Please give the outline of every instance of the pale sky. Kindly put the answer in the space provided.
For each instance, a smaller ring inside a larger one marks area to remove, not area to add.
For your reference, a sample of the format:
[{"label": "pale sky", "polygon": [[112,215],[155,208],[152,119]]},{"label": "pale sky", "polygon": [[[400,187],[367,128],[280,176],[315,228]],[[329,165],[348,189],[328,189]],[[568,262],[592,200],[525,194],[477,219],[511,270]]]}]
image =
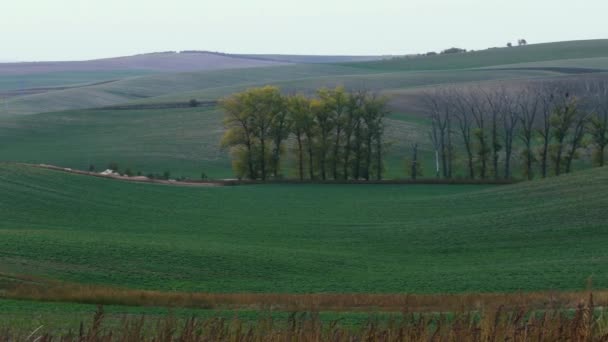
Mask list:
[{"label": "pale sky", "polygon": [[454,46],[470,49],[481,49],[493,46],[502,46],[523,37],[530,43],[585,39],[608,38],[607,24],[608,0],[306,0],[19,0],[0,0],[0,61],[80,60],[168,50],[207,50],[234,53],[345,54],[363,55],[416,53],[443,49]]}]

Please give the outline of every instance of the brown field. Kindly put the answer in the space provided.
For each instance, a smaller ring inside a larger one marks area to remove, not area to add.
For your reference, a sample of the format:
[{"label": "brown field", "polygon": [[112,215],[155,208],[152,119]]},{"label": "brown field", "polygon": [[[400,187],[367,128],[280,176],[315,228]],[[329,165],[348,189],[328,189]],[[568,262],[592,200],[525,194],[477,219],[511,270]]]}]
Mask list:
[{"label": "brown field", "polygon": [[[169,292],[129,289],[105,286],[77,284],[22,276],[2,275],[4,279],[13,279],[4,289],[0,289],[0,297],[18,299],[110,305],[180,307],[191,308],[220,309],[267,309],[306,312],[324,311],[349,312],[355,311],[384,312],[455,312],[495,310],[500,307],[509,310],[524,308],[531,310],[560,310],[577,308],[583,299],[589,295],[590,291],[563,292],[555,291],[511,293],[470,293],[448,294],[398,294],[338,293],[297,294],[275,293],[215,293]],[[608,306],[608,290],[593,291],[594,304],[603,307]]]}]

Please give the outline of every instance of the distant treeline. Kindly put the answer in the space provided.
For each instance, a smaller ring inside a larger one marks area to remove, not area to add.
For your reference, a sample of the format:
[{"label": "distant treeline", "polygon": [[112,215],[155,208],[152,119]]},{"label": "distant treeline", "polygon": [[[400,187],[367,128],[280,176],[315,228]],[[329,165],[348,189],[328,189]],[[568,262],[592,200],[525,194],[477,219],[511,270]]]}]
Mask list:
[{"label": "distant treeline", "polygon": [[608,143],[608,82],[604,80],[584,80],[563,82],[534,82],[522,88],[510,89],[503,87],[496,88],[468,87],[442,87],[426,93],[425,98],[426,108],[432,119],[431,137],[437,156],[437,176],[451,179],[454,175],[456,154],[464,151],[466,162],[466,173],[469,178],[511,178],[513,161],[516,157],[522,162],[524,176],[529,179],[538,173],[542,178],[552,174],[558,175],[572,171],[574,162],[584,149],[592,150],[593,165],[604,166],[606,150]]},{"label": "distant treeline", "polygon": [[341,180],[354,179],[382,179],[384,151],[384,118],[387,113],[386,100],[366,91],[349,92],[342,88],[317,90],[316,97],[309,97],[302,95],[283,95],[277,87],[268,86],[261,88],[255,88],[230,96],[219,103],[225,112],[224,124],[226,129],[221,145],[230,148],[233,160],[233,168],[238,178],[247,178],[253,180],[279,179],[284,177],[283,168],[287,140],[295,141],[295,148],[293,152],[297,161],[297,174],[299,179]]}]

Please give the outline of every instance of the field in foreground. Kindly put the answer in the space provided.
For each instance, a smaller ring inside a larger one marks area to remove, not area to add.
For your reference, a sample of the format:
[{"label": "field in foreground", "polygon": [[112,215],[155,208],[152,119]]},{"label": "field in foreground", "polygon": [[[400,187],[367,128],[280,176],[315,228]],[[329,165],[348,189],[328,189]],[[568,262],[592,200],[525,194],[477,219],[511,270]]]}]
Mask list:
[{"label": "field in foreground", "polygon": [[608,257],[606,222],[608,174],[605,169],[596,169],[552,179],[498,187],[467,186],[281,185],[205,188],[189,188],[127,183],[7,164],[0,166],[0,217],[0,272],[36,275],[73,282],[170,291],[309,293],[313,292],[428,293],[554,290],[580,290],[591,275],[596,288],[608,287],[605,265]]},{"label": "field in foreground", "polygon": [[254,314],[258,318],[252,321],[237,315],[228,318],[220,312],[211,318],[199,317],[183,318],[174,314],[156,319],[143,316],[124,316],[118,320],[110,315],[109,321],[103,307],[99,307],[86,326],[82,323],[77,327],[55,323],[48,327],[42,325],[32,331],[24,330],[18,326],[0,324],[0,340],[69,341],[135,341],[179,341],[184,342],[207,341],[404,341],[605,341],[608,337],[606,310],[602,308],[596,309],[592,295],[572,310],[553,310],[537,312],[519,308],[514,311],[499,309],[492,311],[418,315],[407,311],[399,315],[369,315],[367,319],[352,326],[342,318],[328,320],[330,316],[317,313],[290,313],[287,317],[268,312]]}]

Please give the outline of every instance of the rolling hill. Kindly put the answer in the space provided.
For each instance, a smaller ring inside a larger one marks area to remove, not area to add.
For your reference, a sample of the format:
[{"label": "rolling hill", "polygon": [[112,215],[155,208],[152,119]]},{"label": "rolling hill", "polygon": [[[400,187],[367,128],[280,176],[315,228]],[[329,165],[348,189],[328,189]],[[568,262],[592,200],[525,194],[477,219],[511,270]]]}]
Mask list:
[{"label": "rolling hill", "polygon": [[[229,55],[198,53],[168,53],[138,57],[152,59],[155,63],[137,65],[150,65],[171,59],[183,60],[183,64],[177,63],[171,68],[191,67],[190,60],[205,60],[208,56],[222,60],[213,66],[219,68],[235,66],[224,60],[237,63],[239,68],[248,65],[241,63],[244,59],[258,63],[277,63],[270,67],[246,68],[235,70],[208,70],[157,74],[124,79],[114,82],[53,91],[7,99],[0,104],[0,117],[46,112],[107,106],[135,102],[187,101],[191,98],[213,100],[231,93],[248,87],[269,84],[277,84],[290,91],[307,91],[322,86],[344,85],[355,88],[369,88],[381,92],[428,85],[510,79],[520,79],[603,72],[608,70],[608,40],[595,40],[531,45],[522,47],[494,49],[468,53],[374,61],[342,63],[279,65],[285,61],[296,60],[293,56],[244,55],[239,57]],[[129,68],[132,72],[154,69],[142,67]],[[313,57],[301,55],[299,61],[310,62]],[[336,61],[328,57],[318,56],[316,61]],[[127,66],[131,64],[112,61],[113,65]]]},{"label": "rolling hill", "polygon": [[9,164],[1,164],[0,177],[0,272],[31,274],[76,282],[149,289],[224,292],[326,292],[423,293],[484,292],[581,289],[590,275],[597,288],[608,287],[608,275],[605,271],[608,238],[605,209],[608,205],[608,173],[604,167],[549,179],[496,187],[481,186],[283,185],[195,188],[130,183]]},{"label": "rolling hill", "polygon": [[507,48],[494,48],[463,53],[443,54],[432,56],[410,57],[400,57],[387,60],[357,63],[356,66],[366,69],[371,69],[379,71],[402,71],[427,70],[467,69],[511,64],[573,59],[583,59],[608,57],[608,39],[601,40],[587,40],[536,44]]},{"label": "rolling hill", "polygon": [[161,73],[171,73],[237,69],[276,66],[292,64],[322,64],[342,62],[369,61],[382,59],[382,56],[351,56],[261,55],[230,54],[202,51],[184,51],[180,52],[164,52],[82,61],[0,63],[0,98],[21,95],[57,90],[56,87],[79,86],[105,81],[117,80],[129,77]]},{"label": "rolling hill", "polygon": [[[47,163],[84,170],[94,164],[98,170],[106,168],[110,162],[116,162],[123,170],[129,168],[134,172],[161,174],[168,169],[175,178],[183,176],[198,179],[203,171],[211,178],[233,178],[228,151],[220,148],[220,140],[223,133],[222,122],[223,113],[218,108],[196,108],[109,110],[85,110],[29,115],[5,119],[0,126],[0,156],[2,160],[36,163]],[[397,114],[388,118],[387,138],[392,144],[387,156],[387,176],[392,177],[404,177],[404,153],[409,150],[409,139],[419,139],[421,154],[430,156],[431,147],[426,136],[428,122],[421,120],[413,120]],[[295,160],[288,159],[284,166],[288,175],[295,171]],[[425,165],[432,165],[429,160]]]},{"label": "rolling hill", "polygon": [[170,52],[151,53],[129,56],[82,61],[34,62],[12,63],[0,63],[0,75],[14,75],[43,74],[57,72],[96,71],[139,70],[161,72],[179,72],[205,70],[240,68],[275,65],[285,63],[276,61],[251,58],[207,52]]}]

